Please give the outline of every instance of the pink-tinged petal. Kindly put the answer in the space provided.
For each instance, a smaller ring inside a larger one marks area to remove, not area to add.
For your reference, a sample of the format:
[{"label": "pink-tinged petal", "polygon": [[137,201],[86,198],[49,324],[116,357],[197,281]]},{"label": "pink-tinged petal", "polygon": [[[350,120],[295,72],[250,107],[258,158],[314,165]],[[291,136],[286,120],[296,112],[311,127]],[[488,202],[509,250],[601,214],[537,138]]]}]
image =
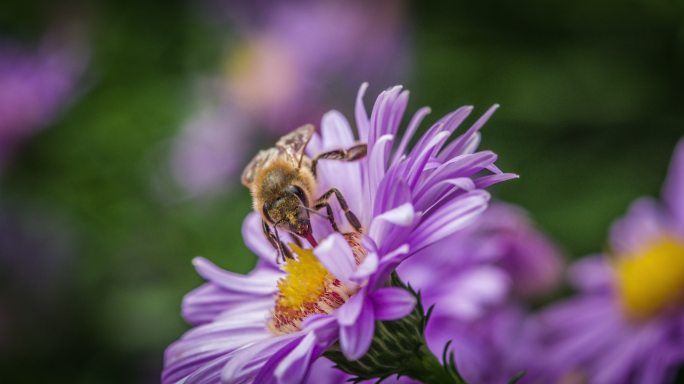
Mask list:
[{"label": "pink-tinged petal", "polygon": [[[315,336],[312,332],[306,336],[280,363],[275,370],[275,376],[279,384],[298,384],[304,382],[307,376],[312,363],[323,351],[322,345],[317,344]],[[254,382],[260,382],[256,380]]]},{"label": "pink-tinged petal", "polygon": [[487,206],[489,199],[489,194],[484,191],[478,190],[463,195],[440,207],[439,211],[423,219],[414,231],[414,239],[411,245],[412,250],[416,252],[423,248],[440,240],[468,226],[483,213]]},{"label": "pink-tinged petal", "polygon": [[314,253],[321,263],[328,271],[345,284],[352,284],[351,278],[354,273],[356,268],[356,264],[353,253],[349,245],[341,234],[336,232],[326,238],[314,249]]},{"label": "pink-tinged petal", "polygon": [[676,222],[680,230],[684,233],[684,139],[681,139],[675,148],[670,165],[668,176],[663,189],[663,198]]},{"label": "pink-tinged petal", "polygon": [[355,107],[355,115],[357,128],[359,135],[359,137],[362,142],[368,142],[369,130],[370,122],[363,102],[363,98],[366,91],[368,87],[368,83],[364,82],[360,87],[357,95]]},{"label": "pink-tinged petal", "polygon": [[416,300],[414,296],[404,289],[398,288],[382,288],[372,293],[370,297],[372,301],[375,317],[378,320],[396,320],[404,317],[410,313],[415,308]]},{"label": "pink-tinged petal", "polygon": [[199,275],[206,279],[223,288],[235,292],[241,292],[256,295],[266,295],[271,294],[277,291],[276,281],[282,276],[282,272],[266,269],[258,270],[249,275],[244,275],[226,271],[218,267],[207,259],[201,257],[197,257],[192,261]]},{"label": "pink-tinged petal", "polygon": [[351,280],[358,284],[360,284],[375,272],[378,268],[379,261],[377,253],[374,252],[367,254],[362,263],[358,267],[352,276]]},{"label": "pink-tinged petal", "polygon": [[342,326],[348,326],[354,324],[357,320],[361,313],[364,305],[366,290],[362,288],[362,290],[353,295],[351,298],[336,311],[336,316],[338,323]]},{"label": "pink-tinged petal", "polygon": [[375,319],[373,311],[373,307],[369,300],[362,299],[362,309],[355,323],[348,325],[342,325],[340,329],[340,344],[342,352],[347,359],[351,361],[361,358],[368,350],[372,342],[374,330],[374,323]]},{"label": "pink-tinged petal", "polygon": [[[235,308],[244,313],[260,312],[267,313],[273,305],[273,301],[271,295],[264,295],[259,298],[248,295],[234,293],[221,288],[212,283],[208,283],[190,292],[184,297],[182,305],[182,313],[185,320],[194,325],[198,325],[215,320],[220,314],[225,316],[225,312],[232,313]],[[244,301],[247,297],[248,301]]]}]

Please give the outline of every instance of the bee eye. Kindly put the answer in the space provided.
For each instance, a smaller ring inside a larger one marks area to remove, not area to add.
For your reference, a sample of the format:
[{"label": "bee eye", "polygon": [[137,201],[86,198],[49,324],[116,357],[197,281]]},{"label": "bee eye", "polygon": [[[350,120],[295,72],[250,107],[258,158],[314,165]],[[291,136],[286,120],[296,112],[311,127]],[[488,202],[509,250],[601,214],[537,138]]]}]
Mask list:
[{"label": "bee eye", "polygon": [[303,190],[299,187],[295,185],[292,185],[288,187],[288,191],[298,197],[303,204],[303,205],[308,206],[308,200],[306,195]]}]

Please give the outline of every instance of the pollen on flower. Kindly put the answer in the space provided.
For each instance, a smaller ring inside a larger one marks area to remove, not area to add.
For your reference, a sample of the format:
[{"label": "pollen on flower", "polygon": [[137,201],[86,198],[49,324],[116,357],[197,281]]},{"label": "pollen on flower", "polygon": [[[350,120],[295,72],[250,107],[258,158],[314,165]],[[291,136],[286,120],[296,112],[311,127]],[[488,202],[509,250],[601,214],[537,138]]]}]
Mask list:
[{"label": "pollen on flower", "polygon": [[282,269],[288,274],[277,283],[279,289],[278,304],[284,307],[294,309],[298,308],[307,302],[316,301],[325,289],[326,285],[333,282],[334,278],[316,258],[311,250],[304,250],[293,244],[290,246],[299,258],[293,259],[288,259]]},{"label": "pollen on flower", "polygon": [[668,307],[681,302],[684,298],[684,240],[672,237],[665,237],[632,255],[625,255],[615,265],[618,284],[618,290],[623,305],[628,315],[634,318],[644,318],[655,314]]},{"label": "pollen on flower", "polygon": [[[291,333],[300,330],[302,321],[309,316],[316,314],[328,314],[343,305],[360,287],[350,287],[344,284],[332,275],[318,260],[310,249],[303,249],[291,243],[290,247],[298,257],[286,261],[282,268],[287,275],[279,280],[277,284],[279,291],[276,295],[275,306],[271,320],[268,325],[269,330],[275,334]],[[365,253],[358,241],[357,234],[344,234],[352,249],[357,263],[361,261]]]}]

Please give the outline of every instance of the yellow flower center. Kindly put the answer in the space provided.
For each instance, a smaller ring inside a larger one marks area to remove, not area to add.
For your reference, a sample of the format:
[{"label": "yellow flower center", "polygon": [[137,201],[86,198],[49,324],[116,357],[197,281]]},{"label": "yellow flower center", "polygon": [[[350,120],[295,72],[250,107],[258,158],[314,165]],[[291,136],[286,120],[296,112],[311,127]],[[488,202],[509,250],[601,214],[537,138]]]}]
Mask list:
[{"label": "yellow flower center", "polygon": [[653,315],[673,305],[681,302],[684,297],[684,240],[667,236],[639,251],[621,258],[615,263],[618,285],[618,290],[624,308],[630,317],[639,319]]},{"label": "yellow flower center", "polygon": [[280,294],[277,299],[277,303],[285,308],[296,309],[308,302],[316,301],[324,291],[326,286],[334,281],[334,278],[317,259],[311,250],[304,250],[293,244],[292,243],[291,248],[297,254],[298,258],[294,259],[287,259],[282,269],[287,273],[287,276],[278,282],[278,286]]},{"label": "yellow flower center", "polygon": [[[358,287],[348,287],[332,275],[318,260],[310,249],[303,249],[294,244],[289,244],[297,257],[293,259],[286,260],[282,267],[286,275],[277,282],[278,290],[275,299],[275,307],[268,328],[276,335],[300,331],[302,321],[310,315],[319,314],[328,314],[345,303],[358,289]],[[360,246],[358,234],[348,233],[343,235],[353,250],[357,265],[365,255],[365,250]]]}]

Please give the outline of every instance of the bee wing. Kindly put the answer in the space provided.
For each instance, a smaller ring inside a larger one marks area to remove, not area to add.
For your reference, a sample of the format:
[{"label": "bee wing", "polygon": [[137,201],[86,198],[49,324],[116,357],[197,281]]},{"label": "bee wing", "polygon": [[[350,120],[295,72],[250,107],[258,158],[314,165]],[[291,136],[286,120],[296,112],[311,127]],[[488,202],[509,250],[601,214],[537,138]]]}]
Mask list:
[{"label": "bee wing", "polygon": [[256,155],[245,168],[243,171],[241,179],[243,185],[249,188],[253,183],[257,173],[259,169],[260,169],[273,160],[281,155],[282,151],[277,148],[271,148],[259,151]]},{"label": "bee wing", "polygon": [[288,160],[293,162],[294,165],[299,166],[301,160],[305,149],[308,143],[314,134],[315,128],[312,124],[306,124],[296,129],[290,133],[280,138],[276,144],[276,148],[280,150],[283,153],[287,155]]}]

